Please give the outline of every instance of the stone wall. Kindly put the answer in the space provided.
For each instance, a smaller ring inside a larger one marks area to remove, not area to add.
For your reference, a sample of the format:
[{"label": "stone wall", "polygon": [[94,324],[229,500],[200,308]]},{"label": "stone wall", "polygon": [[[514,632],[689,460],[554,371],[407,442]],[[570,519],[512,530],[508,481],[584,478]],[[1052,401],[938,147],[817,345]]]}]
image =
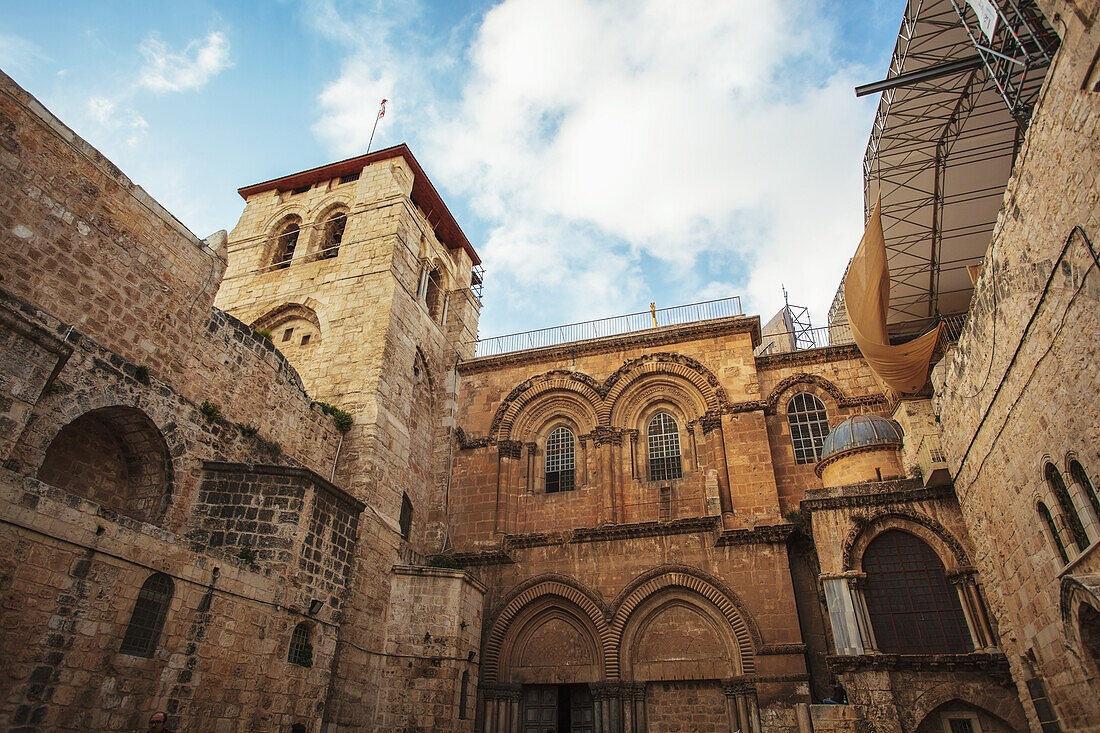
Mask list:
[{"label": "stone wall", "polygon": [[[1100,270],[1097,259],[1100,224],[1100,194],[1095,183],[1100,175],[1100,95],[1096,90],[1096,56],[1100,40],[1096,2],[1040,2],[1062,41],[1020,151],[959,344],[940,364],[933,375],[936,411],[943,428],[943,440],[964,517],[975,541],[977,560],[1032,730],[1040,726],[1022,681],[1042,678],[1064,730],[1100,729],[1100,681],[1084,660],[1072,623],[1076,607],[1060,608],[1063,589],[1100,571],[1099,534],[1088,534],[1086,550],[1080,550],[1044,474],[1048,462],[1063,474],[1084,525],[1093,518],[1082,488],[1069,479],[1069,462],[1078,460],[1095,485],[1100,472],[1100,422],[1096,409],[1100,378],[1093,362],[1100,351]],[[1039,511],[1040,501],[1051,510],[1071,561],[1067,568]]]}]

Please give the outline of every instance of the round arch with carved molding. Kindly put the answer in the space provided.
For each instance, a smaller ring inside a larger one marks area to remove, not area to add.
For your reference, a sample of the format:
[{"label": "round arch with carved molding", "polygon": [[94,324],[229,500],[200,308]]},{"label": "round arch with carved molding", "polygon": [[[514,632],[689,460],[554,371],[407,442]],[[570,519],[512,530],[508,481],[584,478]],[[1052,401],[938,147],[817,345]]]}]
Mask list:
[{"label": "round arch with carved molding", "polygon": [[[944,706],[953,702],[995,718],[1012,730],[1028,730],[1026,719],[1015,695],[1004,692],[998,694],[991,690],[1004,691],[1002,687],[984,682],[966,685],[964,689],[957,683],[942,684],[927,690],[920,694],[910,705],[899,708],[904,730],[918,730],[925,722],[928,717],[937,713]],[[936,729],[941,729],[942,723],[937,722]]]},{"label": "round arch with carved molding", "polygon": [[[598,409],[601,399],[595,388],[595,380],[582,373],[563,370],[553,370],[530,378],[516,387],[504,398],[494,414],[490,429],[490,435],[498,440],[512,439],[513,427],[518,417],[525,407],[542,395],[551,392],[575,395],[575,408],[587,403],[587,409],[577,409],[577,418],[590,410],[592,416],[598,420]],[[586,423],[586,420],[578,420],[578,424]]]},{"label": "round arch with carved molding", "polygon": [[[1070,649],[1079,656],[1093,678],[1100,674],[1100,660],[1097,656],[1100,652],[1089,648],[1087,639],[1081,639],[1081,612],[1085,606],[1092,609],[1093,614],[1100,615],[1100,574],[1087,574],[1085,575],[1068,575],[1062,579],[1060,593],[1060,609],[1063,622],[1063,630]],[[1100,684],[1094,684],[1094,689],[1100,689]]]},{"label": "round arch with carved molding", "polygon": [[869,517],[853,517],[855,525],[845,540],[843,552],[844,570],[860,570],[864,553],[869,544],[882,533],[891,530],[905,531],[922,540],[933,550],[943,564],[947,573],[970,569],[971,564],[963,545],[943,525],[926,515],[911,511],[893,509],[879,512]]},{"label": "round arch with carved molding", "polygon": [[698,390],[697,386],[678,375],[666,373],[652,373],[640,376],[632,381],[611,407],[609,418],[611,424],[621,427],[637,429],[644,433],[646,419],[652,411],[651,406],[658,402],[670,403],[676,407],[678,421],[683,419],[683,427],[703,416],[708,411],[708,405],[704,395]]},{"label": "round arch with carved molding", "polygon": [[573,391],[557,390],[547,390],[542,392],[527,402],[517,415],[509,430],[508,436],[501,436],[502,439],[513,439],[528,442],[536,441],[540,437],[544,438],[548,427],[557,422],[565,424],[578,436],[590,433],[596,426],[596,410],[583,395]]},{"label": "round arch with carved molding", "polygon": [[326,200],[323,208],[317,216],[313,218],[309,225],[311,229],[309,251],[311,255],[319,255],[327,243],[329,224],[334,217],[341,213],[345,215],[345,226],[352,213],[353,202],[351,196],[342,194]]},{"label": "round arch with carved molding", "polygon": [[262,315],[257,318],[250,324],[253,329],[263,329],[272,330],[287,321],[298,319],[305,320],[314,326],[320,334],[324,332],[320,318],[317,312],[317,308],[320,304],[312,298],[308,298],[301,302],[289,302],[270,308]]},{"label": "round arch with carved molding", "polygon": [[[776,385],[765,400],[767,412],[774,414],[779,411],[779,404],[785,404],[796,392],[809,391],[818,396],[826,398],[827,407],[831,407],[834,412],[845,403],[847,397],[835,384],[821,376],[807,373],[798,373],[784,379]],[[806,387],[812,388],[807,391]]]},{"label": "round arch with carved molding", "polygon": [[693,385],[704,405],[699,414],[712,410],[717,411],[728,406],[728,398],[717,377],[706,367],[696,360],[682,355],[663,352],[658,352],[627,361],[601,385],[604,398],[600,406],[600,419],[602,425],[612,425],[612,415],[621,412],[618,403],[635,382],[653,374],[670,375]]},{"label": "round arch with carved molding", "polygon": [[[624,632],[635,610],[649,598],[668,589],[686,589],[710,602],[722,615],[728,623],[734,637],[740,658],[741,674],[755,674],[755,651],[762,646],[762,636],[740,598],[716,578],[710,577],[696,569],[685,566],[661,566],[640,576],[627,586],[616,601],[611,627],[613,635],[613,648],[621,653],[620,646]],[[618,678],[620,671],[620,659],[617,653],[613,658],[614,666],[608,665],[608,676]]]},{"label": "round arch with carved molding", "polygon": [[592,625],[598,640],[601,658],[599,662],[606,678],[611,679],[611,660],[615,658],[612,633],[606,614],[598,595],[569,577],[550,575],[532,579],[520,585],[507,596],[500,611],[496,615],[486,639],[482,665],[482,679],[486,682],[498,682],[502,648],[514,622],[526,608],[551,598],[556,598],[580,612]]}]

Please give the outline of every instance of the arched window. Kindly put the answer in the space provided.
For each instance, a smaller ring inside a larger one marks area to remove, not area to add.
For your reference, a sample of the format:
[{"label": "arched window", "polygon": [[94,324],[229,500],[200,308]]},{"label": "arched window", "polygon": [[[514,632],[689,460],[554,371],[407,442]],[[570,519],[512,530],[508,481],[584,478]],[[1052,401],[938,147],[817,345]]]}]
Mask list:
[{"label": "arched window", "polygon": [[320,258],[334,258],[338,256],[339,251],[347,221],[347,214],[343,211],[337,211],[331,215],[329,219],[325,222],[324,234],[320,254]]},{"label": "arched window", "polygon": [[459,719],[466,719],[468,716],[468,697],[469,675],[469,671],[463,671],[460,683],[461,684],[459,706]]},{"label": "arched window", "polygon": [[402,539],[407,540],[411,537],[411,528],[413,516],[413,505],[407,493],[403,493],[399,523],[400,531]]},{"label": "arched window", "polygon": [[307,622],[301,622],[293,630],[288,648],[287,661],[292,664],[304,667],[312,667],[313,661],[313,647],[311,641],[311,625]]},{"label": "arched window", "polygon": [[1086,550],[1089,544],[1086,532],[1059,471],[1053,464],[1048,462],[1045,467],[1045,478],[1058,503],[1074,541],[1080,551]]},{"label": "arched window", "polygon": [[547,440],[545,455],[545,493],[551,493],[574,490],[575,485],[574,479],[575,459],[575,440],[573,432],[566,427],[562,426],[554,429]]},{"label": "arched window", "polygon": [[1092,509],[1094,515],[1097,522],[1100,523],[1100,501],[1094,486],[1080,463],[1075,460],[1071,460],[1069,467],[1072,480],[1077,484],[1085,495]]},{"label": "arched window", "polygon": [[916,536],[900,530],[888,530],[872,540],[864,553],[862,564],[866,577],[866,601],[879,649],[885,653],[922,654],[968,653],[973,647],[958,595],[947,582],[943,565],[933,550]]},{"label": "arched window", "polygon": [[815,463],[820,461],[823,443],[830,430],[825,405],[813,394],[804,392],[795,395],[788,403],[787,414],[791,437],[797,464]]},{"label": "arched window", "polygon": [[428,274],[425,289],[424,299],[429,312],[433,319],[438,320],[441,314],[443,302],[442,284],[442,277],[438,268],[433,268]]},{"label": "arched window", "polygon": [[152,657],[155,651],[161,634],[173,593],[173,583],[170,577],[162,573],[155,573],[147,579],[140,590],[120,648],[121,653],[144,657]]},{"label": "arched window", "polygon": [[1040,501],[1037,506],[1038,511],[1051,536],[1063,564],[1068,564],[1069,560],[1065,547],[1060,537],[1057,527],[1051,514],[1047,506]]},{"label": "arched window", "polygon": [[300,227],[296,219],[288,222],[281,228],[276,236],[273,263],[278,269],[289,268],[300,233]]},{"label": "arched window", "polygon": [[677,423],[671,415],[665,412],[660,412],[651,419],[647,428],[649,465],[649,481],[660,481],[682,478],[681,451]]}]

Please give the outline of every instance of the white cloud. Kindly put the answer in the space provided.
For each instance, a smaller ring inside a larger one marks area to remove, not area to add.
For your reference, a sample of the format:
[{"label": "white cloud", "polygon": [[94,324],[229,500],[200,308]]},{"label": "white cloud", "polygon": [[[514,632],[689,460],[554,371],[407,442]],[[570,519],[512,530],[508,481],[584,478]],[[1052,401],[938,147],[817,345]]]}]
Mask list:
[{"label": "white cloud", "polygon": [[104,97],[90,97],[87,102],[86,110],[89,118],[104,131],[121,135],[122,142],[129,147],[135,147],[142,139],[148,130],[148,123],[141,115],[130,108],[118,109],[116,102]]},{"label": "white cloud", "polygon": [[157,93],[187,91],[201,89],[211,78],[230,66],[229,42],[222,32],[211,32],[204,39],[192,41],[181,54],[170,51],[166,45],[155,36],[147,39],[138,47],[146,62],[139,75],[139,85]]},{"label": "white cloud", "polygon": [[9,73],[18,71],[22,72],[27,70],[34,62],[49,60],[48,56],[34,43],[18,36],[5,34],[0,34],[0,69],[6,69]]},{"label": "white cloud", "polygon": [[[408,18],[386,26],[340,16],[329,2],[313,5],[332,38],[343,39],[349,49],[339,77],[323,89],[315,132],[338,155],[362,151],[381,97],[395,98],[436,184],[460,195],[489,226],[486,240],[475,243],[488,269],[483,334],[627,312],[656,299],[663,306],[733,294],[745,295],[745,309],[767,317],[782,304],[780,285],[785,284],[794,302],[809,305],[820,324],[861,230],[860,165],[867,134],[867,102],[856,102],[851,88],[868,73],[839,63],[830,53],[836,27],[813,0],[771,2],[540,0],[505,0],[486,14],[462,56],[468,65],[454,88],[454,47],[428,54]],[[347,40],[370,28],[370,43]]]}]

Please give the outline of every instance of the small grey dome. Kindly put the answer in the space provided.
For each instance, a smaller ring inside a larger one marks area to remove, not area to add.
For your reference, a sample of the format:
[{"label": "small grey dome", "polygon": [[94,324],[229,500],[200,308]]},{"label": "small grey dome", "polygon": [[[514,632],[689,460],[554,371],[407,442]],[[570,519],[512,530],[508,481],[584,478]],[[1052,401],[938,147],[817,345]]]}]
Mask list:
[{"label": "small grey dome", "polygon": [[853,448],[876,445],[899,445],[902,441],[902,431],[895,421],[873,414],[864,414],[847,418],[829,432],[823,443],[822,456],[823,461],[835,455]]}]

